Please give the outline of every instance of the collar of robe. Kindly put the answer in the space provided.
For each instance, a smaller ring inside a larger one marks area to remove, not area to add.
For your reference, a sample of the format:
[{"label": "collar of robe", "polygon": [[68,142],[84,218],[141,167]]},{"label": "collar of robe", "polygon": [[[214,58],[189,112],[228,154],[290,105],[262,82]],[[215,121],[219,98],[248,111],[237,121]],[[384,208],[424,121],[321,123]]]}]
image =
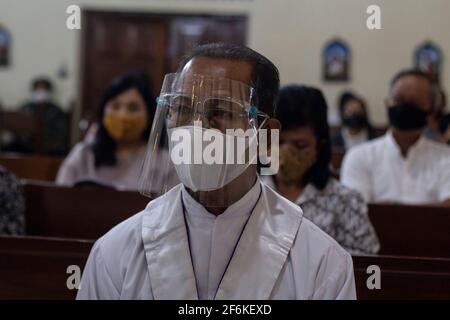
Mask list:
[{"label": "collar of robe", "polygon": [[[300,209],[287,201],[279,201],[280,197],[272,190],[261,183],[261,195],[251,215],[220,284],[215,299],[220,300],[247,300],[251,299],[260,300],[269,299],[301,224],[302,214]],[[160,198],[150,203],[143,218],[142,237],[154,299],[198,300],[196,283],[190,251],[186,226],[183,213],[182,200],[182,186],[178,185]]]}]

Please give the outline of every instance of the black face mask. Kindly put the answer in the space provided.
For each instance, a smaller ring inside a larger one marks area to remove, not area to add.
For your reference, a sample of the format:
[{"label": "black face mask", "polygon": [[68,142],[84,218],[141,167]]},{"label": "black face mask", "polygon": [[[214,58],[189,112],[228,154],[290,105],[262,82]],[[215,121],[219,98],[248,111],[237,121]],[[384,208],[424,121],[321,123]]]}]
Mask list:
[{"label": "black face mask", "polygon": [[414,103],[401,103],[388,108],[388,113],[389,121],[392,126],[401,130],[415,130],[419,129],[424,128],[426,124],[426,119],[429,113],[422,110]]},{"label": "black face mask", "polygon": [[343,120],[343,125],[349,128],[354,129],[361,129],[367,126],[367,120],[364,114],[353,114],[353,115],[345,117]]}]

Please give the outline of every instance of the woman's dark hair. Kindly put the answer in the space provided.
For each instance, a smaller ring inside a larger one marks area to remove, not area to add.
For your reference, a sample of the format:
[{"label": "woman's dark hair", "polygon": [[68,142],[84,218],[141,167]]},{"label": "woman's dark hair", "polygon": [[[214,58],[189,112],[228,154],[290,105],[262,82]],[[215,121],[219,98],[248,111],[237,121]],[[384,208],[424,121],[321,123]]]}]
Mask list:
[{"label": "woman's dark hair", "polygon": [[53,91],[53,85],[50,79],[44,76],[40,76],[42,77],[38,77],[32,80],[31,85],[31,90],[33,90],[37,88],[39,86],[45,86],[49,91]]},{"label": "woman's dark hair", "polygon": [[443,134],[446,132],[450,125],[450,113],[446,113],[448,114],[443,115],[440,120],[439,123],[439,131],[442,135]]},{"label": "woman's dark hair", "polygon": [[310,127],[313,131],[317,141],[317,156],[316,161],[312,167],[308,170],[303,178],[303,183],[311,183],[320,190],[325,187],[331,174],[330,170],[331,152],[331,142],[327,117],[327,103],[321,91],[316,88],[296,85],[291,85],[281,88],[279,96],[276,116],[281,123],[282,131],[287,131],[302,127]]},{"label": "woman's dark hair", "polygon": [[368,127],[371,127],[369,119],[369,116],[367,106],[365,100],[359,96],[349,91],[344,91],[341,95],[339,99],[338,105],[339,109],[339,114],[342,120],[344,113],[346,104],[350,101],[357,101],[361,106],[367,119],[367,123]]},{"label": "woman's dark hair", "polygon": [[95,160],[95,167],[99,167],[103,165],[108,166],[112,166],[116,164],[116,159],[115,155],[116,147],[116,142],[109,134],[103,124],[104,111],[108,102],[127,90],[134,88],[139,92],[145,103],[147,109],[148,119],[148,124],[141,137],[143,141],[147,140],[149,136],[156,109],[156,100],[152,93],[151,82],[148,76],[144,71],[138,70],[132,70],[123,75],[116,77],[105,90],[98,107],[97,122],[98,127],[92,148]]}]

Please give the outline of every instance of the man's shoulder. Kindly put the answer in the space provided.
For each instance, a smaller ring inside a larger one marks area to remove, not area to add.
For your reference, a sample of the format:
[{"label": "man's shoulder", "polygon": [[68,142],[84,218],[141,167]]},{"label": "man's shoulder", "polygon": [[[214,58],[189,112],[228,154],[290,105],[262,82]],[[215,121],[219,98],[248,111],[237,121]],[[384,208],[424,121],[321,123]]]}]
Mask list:
[{"label": "man's shoulder", "polygon": [[[261,181],[265,191],[265,195],[269,203],[276,204],[276,206],[271,208],[272,213],[278,212],[283,212],[284,214],[288,214],[292,216],[299,217],[303,217],[303,211],[298,205],[282,196],[275,190],[273,189],[273,185],[264,181]],[[263,179],[269,179],[268,177]],[[271,180],[266,180],[269,181]]]},{"label": "man's shoulder", "polygon": [[165,213],[162,207],[168,203],[168,197],[171,197],[175,193],[179,192],[179,186],[172,189],[162,196],[150,201],[144,209],[127,219],[117,225],[110,230],[98,240],[101,250],[107,252],[118,252],[130,249],[132,247],[142,246],[142,229],[144,217],[149,217],[153,220],[157,221],[159,215]]},{"label": "man's shoulder", "polygon": [[379,154],[385,149],[386,139],[385,135],[377,138],[360,144],[353,147],[346,151],[344,158],[344,162],[352,161],[365,162],[371,161],[372,159],[376,159]]},{"label": "man's shoulder", "polygon": [[431,155],[441,158],[445,160],[450,160],[450,148],[448,145],[430,140],[430,139],[427,138],[423,141],[425,141],[424,145],[426,146],[427,152],[422,154],[430,156]]},{"label": "man's shoulder", "polygon": [[344,279],[353,273],[353,264],[351,255],[343,248],[331,237],[312,222],[306,218],[303,218],[299,231],[290,252],[290,259],[293,270],[303,270],[298,275],[302,280],[307,282],[317,290],[328,283]]},{"label": "man's shoulder", "polygon": [[142,219],[145,212],[145,208],[144,210],[134,215],[115,226],[111,229],[99,239],[97,241],[97,245],[102,253],[102,256],[109,259],[115,256],[119,257],[131,247],[135,247],[140,245]]},{"label": "man's shoulder", "polygon": [[370,140],[355,146],[351,148],[346,152],[349,154],[360,154],[362,155],[368,153],[366,152],[371,152],[379,150],[379,149],[384,147],[386,141],[386,137],[384,136],[380,136],[380,137]]},{"label": "man's shoulder", "polygon": [[337,256],[343,259],[347,259],[349,255],[336,241],[312,222],[303,216],[303,212],[300,206],[281,196],[269,186],[265,185],[267,199],[269,203],[276,203],[276,207],[270,208],[275,212],[283,212],[283,214],[288,214],[294,217],[301,217],[301,222],[293,248],[294,254],[302,252],[314,252],[314,255],[322,256],[322,257],[332,252],[332,254]]},{"label": "man's shoulder", "polygon": [[[307,218],[303,218],[302,223],[300,227],[298,237],[296,242],[301,245],[298,248],[299,250],[301,246],[308,246],[311,254],[312,253],[319,258],[331,255],[338,259],[346,260],[349,258],[350,254],[342,247],[330,236]],[[306,248],[301,249],[302,250]]]}]

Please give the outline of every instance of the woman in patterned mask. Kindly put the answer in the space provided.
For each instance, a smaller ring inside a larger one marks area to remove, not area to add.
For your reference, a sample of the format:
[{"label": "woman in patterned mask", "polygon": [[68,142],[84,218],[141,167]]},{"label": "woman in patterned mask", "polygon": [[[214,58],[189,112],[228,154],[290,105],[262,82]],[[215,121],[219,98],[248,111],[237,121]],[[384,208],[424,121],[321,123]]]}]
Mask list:
[{"label": "woman in patterned mask", "polygon": [[303,86],[291,85],[281,89],[277,108],[277,118],[281,121],[282,129],[280,136],[280,165],[278,174],[265,181],[274,187],[281,194],[301,207],[305,216],[326,232],[345,248],[353,253],[376,253],[379,249],[379,243],[375,232],[370,222],[367,212],[367,205],[360,194],[343,186],[330,173],[331,146],[329,128],[327,121],[327,104],[321,92],[317,89]]}]

